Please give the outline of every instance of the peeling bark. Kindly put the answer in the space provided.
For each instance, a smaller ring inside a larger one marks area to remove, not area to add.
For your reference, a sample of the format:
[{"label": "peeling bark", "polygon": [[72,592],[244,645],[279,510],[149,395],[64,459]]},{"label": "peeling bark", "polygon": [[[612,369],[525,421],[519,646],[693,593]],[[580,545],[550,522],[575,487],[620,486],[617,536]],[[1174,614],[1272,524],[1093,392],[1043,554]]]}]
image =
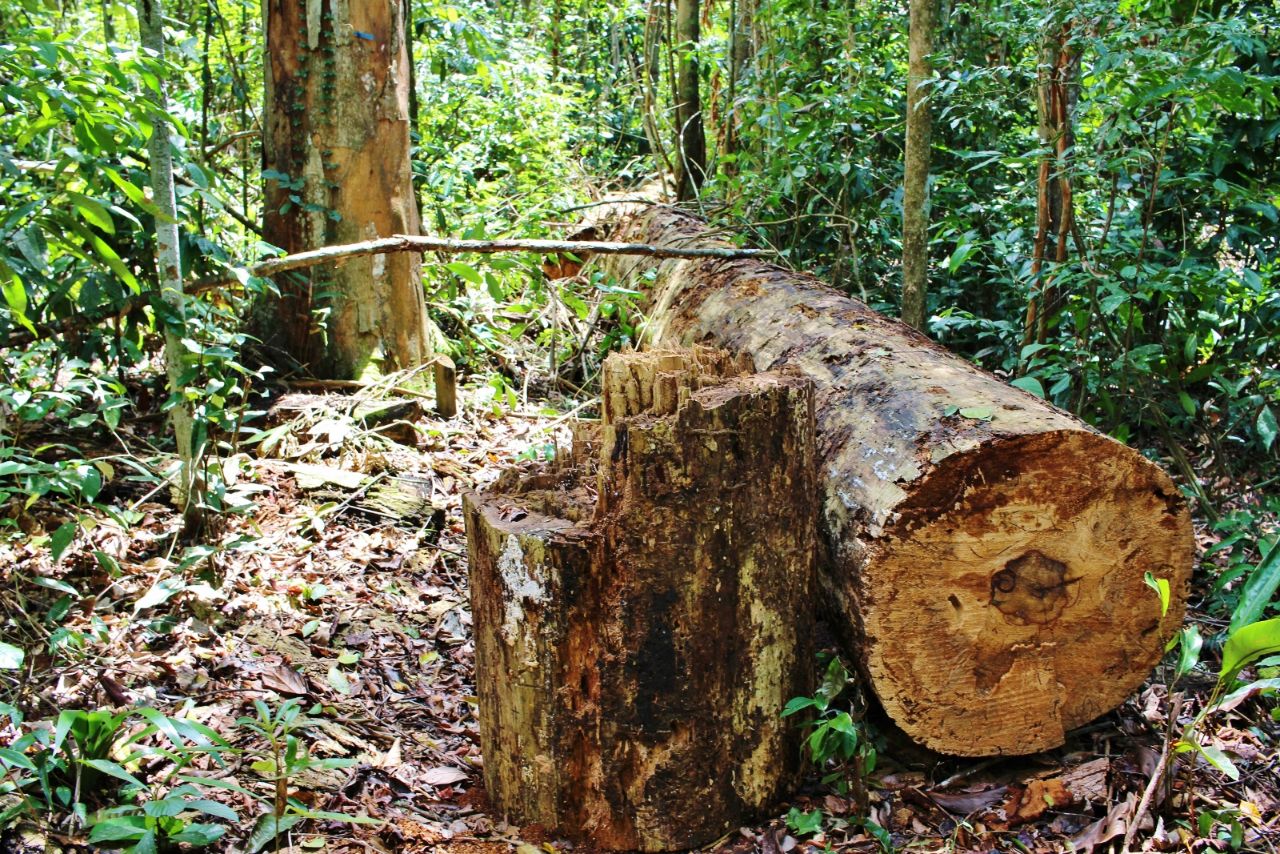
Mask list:
[{"label": "peeling bark", "polygon": [[685,850],[711,842],[772,804],[794,780],[799,758],[798,730],[779,716],[787,700],[810,690],[813,572],[817,521],[811,383],[795,375],[742,373],[742,363],[709,351],[612,356],[605,365],[603,430],[580,430],[570,460],[507,474],[492,492],[465,497],[482,743],[487,792],[504,814],[610,850]]},{"label": "peeling bark", "polygon": [[[403,26],[402,0],[266,0],[264,16],[268,43],[264,129],[264,166],[288,177],[266,181],[264,227],[266,240],[290,253],[419,231],[419,218],[411,181],[409,133],[409,57]],[[372,361],[381,361],[387,369],[419,365],[431,352],[417,255],[355,257],[337,269],[315,269],[278,278],[281,297],[259,313],[257,333],[269,344],[280,348],[321,378],[356,379]]]},{"label": "peeling bark", "polygon": [[[159,87],[159,109],[151,115],[152,133],[148,143],[153,198],[160,215],[155,217],[157,276],[160,300],[165,304],[169,322],[164,322],[164,356],[169,393],[181,396],[183,390],[184,354],[181,331],[185,320],[185,298],[181,268],[179,222],[177,214],[170,142],[170,127],[167,111],[167,85],[161,75]],[[169,416],[174,432],[176,449],[182,470],[173,487],[174,503],[183,510],[185,528],[188,534],[196,533],[203,522],[198,498],[202,485],[193,437],[194,421],[190,405],[184,400],[170,410]],[[142,46],[163,63],[165,52],[163,25],[164,16],[161,0],[139,0],[137,10]]]},{"label": "peeling bark", "polygon": [[[1010,387],[900,323],[886,318],[810,277],[757,260],[658,261],[601,257],[593,261],[628,286],[647,289],[648,339],[665,347],[704,343],[752,357],[757,370],[793,369],[814,380],[826,572],[820,574],[837,629],[891,718],[915,739],[940,752],[968,756],[1029,753],[1062,745],[1066,732],[1114,708],[1144,681],[1182,621],[1194,543],[1186,503],[1165,473],[1137,453],[1026,392]],[[666,208],[619,208],[610,239],[715,246],[700,220]],[[1144,581],[1145,571],[1170,582],[1173,602],[1165,616]]]}]

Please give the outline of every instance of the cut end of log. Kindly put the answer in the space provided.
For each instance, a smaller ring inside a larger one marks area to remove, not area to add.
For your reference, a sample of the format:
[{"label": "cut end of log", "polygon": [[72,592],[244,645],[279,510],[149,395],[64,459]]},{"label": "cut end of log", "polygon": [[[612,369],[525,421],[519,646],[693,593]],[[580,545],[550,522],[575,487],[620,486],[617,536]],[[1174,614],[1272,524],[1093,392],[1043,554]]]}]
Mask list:
[{"label": "cut end of log", "polygon": [[[600,258],[592,263],[646,294],[646,340],[673,346],[701,343],[751,357],[758,370],[792,369],[814,380],[825,556],[823,579],[833,624],[892,719],[915,739],[941,752],[963,755],[1025,754],[1061,745],[1065,731],[1117,706],[1146,678],[1181,619],[1193,558],[1191,525],[1185,505],[1169,479],[1137,452],[1097,434],[1082,422],[959,358],[916,332],[806,275],[752,259],[729,261]],[[719,246],[703,222],[671,208],[616,206],[596,213],[610,239],[687,246]],[[1142,583],[1145,573],[1170,581],[1171,608],[1162,618],[1157,596]]]},{"label": "cut end of log", "polygon": [[[1174,485],[1160,469],[1114,440],[1081,430],[1044,433],[989,443],[925,477],[898,511],[898,518],[869,550],[862,572],[842,593],[858,602],[865,636],[894,641],[865,644],[865,667],[887,712],[906,733],[934,750],[955,755],[1024,754],[1060,746],[1068,732],[1118,705],[1144,682],[1181,620],[1193,549],[1188,511]],[[1163,616],[1159,599],[1143,580],[1147,572],[1171,584],[1173,607]]]}]

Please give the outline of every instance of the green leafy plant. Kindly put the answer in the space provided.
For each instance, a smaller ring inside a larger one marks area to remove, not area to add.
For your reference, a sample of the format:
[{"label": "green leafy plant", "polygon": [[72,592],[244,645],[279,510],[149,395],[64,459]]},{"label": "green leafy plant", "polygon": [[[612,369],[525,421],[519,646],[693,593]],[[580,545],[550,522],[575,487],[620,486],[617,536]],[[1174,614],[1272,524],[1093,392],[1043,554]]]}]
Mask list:
[{"label": "green leafy plant", "polygon": [[[0,768],[4,769],[0,794],[15,796],[0,814],[0,827],[24,817],[87,830],[91,844],[145,853],[172,850],[181,843],[204,846],[219,838],[226,828],[191,820],[199,814],[236,822],[234,810],[206,799],[191,784],[169,788],[165,780],[146,783],[132,771],[144,758],[160,756],[170,761],[169,778],[200,755],[215,755],[230,749],[227,741],[209,728],[189,720],[165,716],[148,707],[125,712],[67,710],[60,713],[51,726],[23,726],[23,715],[10,705],[0,708],[20,735],[0,751]],[[158,735],[163,737],[163,745],[144,744]]]},{"label": "green leafy plant", "polygon": [[[851,797],[859,816],[843,823],[860,826],[877,839],[884,851],[892,851],[892,844],[887,832],[869,816],[868,776],[874,771],[878,755],[873,738],[860,712],[856,714],[835,705],[840,699],[850,700],[850,674],[838,656],[830,656],[824,669],[821,683],[813,696],[792,698],[781,713],[786,717],[808,713],[812,716],[800,725],[810,730],[804,745],[805,753],[822,774],[822,784],[834,787],[837,792]],[[824,816],[821,810],[802,812],[793,808],[787,816],[788,826],[798,833],[815,834],[823,825]]]},{"label": "green leafy plant", "polygon": [[290,782],[303,772],[351,767],[355,760],[344,758],[312,758],[298,733],[315,723],[311,716],[320,712],[320,706],[315,706],[305,715],[300,700],[292,697],[273,709],[261,700],[254,700],[254,715],[240,717],[236,723],[259,737],[264,744],[258,756],[249,766],[270,784],[270,794],[263,794],[227,780],[198,777],[183,777],[186,782],[237,792],[250,798],[265,808],[256,820],[245,847],[250,852],[260,851],[281,835],[305,820],[320,820],[364,824],[377,824],[368,817],[312,809],[290,795]]}]

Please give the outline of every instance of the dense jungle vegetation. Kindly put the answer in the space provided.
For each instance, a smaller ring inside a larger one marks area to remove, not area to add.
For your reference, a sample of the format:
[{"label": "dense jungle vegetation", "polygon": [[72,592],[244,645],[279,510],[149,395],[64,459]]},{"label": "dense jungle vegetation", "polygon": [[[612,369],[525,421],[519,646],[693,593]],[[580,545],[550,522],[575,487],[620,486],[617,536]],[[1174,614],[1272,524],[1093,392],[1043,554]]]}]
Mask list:
[{"label": "dense jungle vegetation", "polygon": [[[424,253],[419,278],[434,348],[456,364],[463,419],[402,418],[412,441],[398,444],[353,404],[300,423],[276,412],[281,393],[365,390],[431,401],[430,373],[380,351],[351,376],[321,375],[262,331],[293,320],[279,307],[280,280],[251,275],[244,266],[299,247],[272,246],[264,219],[306,212],[340,225],[287,171],[264,164],[271,54],[260,4],[249,0],[168,0],[163,15],[164,56],[142,46],[137,8],[109,0],[6,0],[0,6],[0,793],[1,846],[92,846],[161,851],[226,845],[399,850],[460,838],[515,839],[479,821],[484,804],[443,807],[474,771],[466,619],[458,616],[456,493],[497,460],[546,456],[562,413],[591,410],[603,356],[639,342],[645,319],[636,293],[596,274],[552,279],[541,255]],[[925,331],[931,338],[1160,462],[1193,504],[1200,548],[1190,620],[1149,710],[1187,692],[1186,708],[1135,719],[1169,745],[1199,756],[1203,803],[1178,802],[1149,836],[1167,848],[1276,850],[1279,792],[1272,770],[1242,774],[1231,757],[1275,762],[1280,531],[1280,4],[1247,0],[940,1],[923,95],[931,112]],[[894,318],[902,305],[908,7],[888,0],[701,0],[690,41],[674,3],[633,0],[405,0],[403,25],[412,69],[410,163],[422,233],[455,239],[562,238],[601,198],[697,171],[679,202],[743,245],[758,245]],[[304,497],[278,462],[369,472],[402,471],[406,443],[453,498],[421,583],[444,609],[398,629],[405,667],[433,674],[421,708],[393,726],[355,701],[375,678],[412,697],[402,664],[362,676],[384,640],[372,611],[400,609],[413,587],[393,577],[430,539],[341,522],[362,492]],[[820,797],[775,825],[817,847],[909,846],[920,829],[847,820]],[[1260,625],[1245,704],[1234,742],[1203,711],[1239,684],[1218,657],[1230,633]],[[1080,826],[1033,834],[950,823],[940,846],[1052,850]],[[291,665],[338,630],[338,611],[359,600],[368,645],[335,646],[303,690]],[[676,142],[691,125],[676,104],[694,78],[706,156],[694,165]],[[389,842],[390,805],[415,786],[436,794]],[[250,629],[278,611],[298,619],[276,627],[301,653]],[[341,563],[387,567],[385,580],[342,582]],[[173,211],[152,183],[164,153],[172,159]],[[329,310],[321,294],[305,310],[323,336]],[[819,766],[852,761],[829,743],[813,755]],[[259,651],[245,671],[228,637]],[[156,266],[175,238],[179,266]],[[402,752],[416,776],[395,783]],[[265,690],[234,688],[249,673]]]}]

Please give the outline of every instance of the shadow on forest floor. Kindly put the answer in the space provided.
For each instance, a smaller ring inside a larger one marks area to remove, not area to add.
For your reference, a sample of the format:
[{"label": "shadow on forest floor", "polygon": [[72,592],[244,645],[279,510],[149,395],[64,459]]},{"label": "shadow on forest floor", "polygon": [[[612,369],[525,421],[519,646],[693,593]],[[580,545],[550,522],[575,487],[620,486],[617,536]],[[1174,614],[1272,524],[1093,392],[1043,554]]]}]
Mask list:
[{"label": "shadow on forest floor", "polygon": [[[164,497],[117,475],[109,499],[136,512],[129,528],[100,514],[54,566],[44,545],[3,546],[0,604],[29,631],[49,633],[40,617],[58,600],[57,584],[19,583],[39,577],[97,594],[74,605],[61,624],[85,639],[58,658],[32,662],[32,675],[9,700],[34,721],[68,710],[147,706],[205,724],[242,749],[221,768],[207,756],[196,758],[186,773],[231,782],[245,790],[210,789],[242,817],[218,845],[241,848],[262,805],[247,793],[270,792],[260,738],[238,722],[261,699],[273,708],[292,697],[314,711],[298,733],[312,756],[354,759],[348,767],[302,770],[286,779],[289,796],[310,809],[372,817],[372,825],[313,819],[293,826],[279,841],[292,851],[559,851],[569,846],[531,828],[522,831],[489,812],[481,781],[461,494],[490,483],[505,465],[568,440],[563,417],[525,405],[513,413],[471,392],[462,415],[449,421],[432,420],[414,401],[399,400],[389,417],[382,403],[335,395],[291,394],[276,401],[267,437],[225,466],[232,487],[257,505],[248,517],[226,517],[214,539],[222,547],[203,562],[204,582],[184,581],[174,540],[180,520]],[[1157,677],[1115,712],[1073,734],[1061,750],[1005,760],[956,760],[929,754],[890,734],[873,780],[872,813],[900,849],[1050,851],[1116,846],[1158,760],[1169,704]],[[1274,849],[1280,839],[1273,725],[1258,706],[1247,704],[1214,720],[1206,737],[1235,757],[1243,773],[1237,783],[1187,759],[1141,835],[1145,850]],[[773,854],[795,850],[878,850],[878,843],[844,818],[854,809],[847,799],[822,791],[815,776],[772,819],[727,835],[716,850]],[[78,850],[86,839],[62,825],[25,838],[11,830],[6,841],[15,850]],[[823,832],[808,839],[788,829],[784,817],[792,806],[827,814]],[[64,522],[36,505],[24,519],[28,534],[52,531]],[[159,757],[133,769],[145,781],[161,780],[170,770]],[[1213,683],[1206,677],[1192,684],[1185,709],[1203,703]],[[1212,816],[1200,838],[1191,814]]]}]

